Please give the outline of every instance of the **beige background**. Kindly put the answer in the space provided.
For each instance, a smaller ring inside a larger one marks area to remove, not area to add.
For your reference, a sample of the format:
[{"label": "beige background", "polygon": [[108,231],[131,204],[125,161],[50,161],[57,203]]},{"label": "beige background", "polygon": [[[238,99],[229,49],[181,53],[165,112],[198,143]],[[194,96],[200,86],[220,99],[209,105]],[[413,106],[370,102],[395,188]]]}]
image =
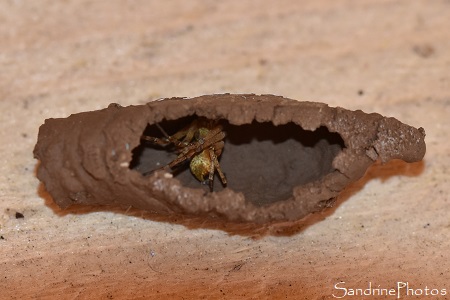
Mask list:
[{"label": "beige background", "polygon": [[[450,300],[450,186],[450,138],[448,129],[450,113],[450,0],[408,1],[393,0],[315,1],[16,1],[0,1],[0,299],[122,299],[155,298],[169,295],[174,299],[228,298],[233,299],[333,299],[332,293],[341,297],[343,292],[332,287],[341,280],[346,288],[366,288],[371,281],[374,287],[394,288],[398,281],[408,282],[413,289],[446,289]],[[222,92],[241,93],[268,93],[393,116],[405,123],[426,129],[427,154],[423,163],[407,164],[398,161],[371,168],[363,179],[348,189],[340,198],[337,206],[317,219],[326,217],[291,236],[268,236],[255,239],[211,229],[190,229],[180,224],[163,223],[148,219],[142,212],[103,211],[91,208],[60,211],[35,177],[36,162],[32,154],[39,127],[46,118],[67,116],[72,113],[103,108],[113,101],[124,105],[137,104],[161,97],[190,96]],[[25,217],[16,219],[16,212],[22,213]]]}]

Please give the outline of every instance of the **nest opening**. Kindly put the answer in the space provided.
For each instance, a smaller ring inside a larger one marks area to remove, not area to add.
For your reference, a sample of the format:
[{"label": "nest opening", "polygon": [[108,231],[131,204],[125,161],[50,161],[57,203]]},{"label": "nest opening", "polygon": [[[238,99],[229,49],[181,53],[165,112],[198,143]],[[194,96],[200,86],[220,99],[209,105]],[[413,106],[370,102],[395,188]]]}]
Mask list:
[{"label": "nest opening", "polygon": [[[294,187],[315,181],[334,171],[332,164],[335,157],[345,148],[344,141],[338,133],[332,133],[325,127],[320,127],[314,131],[305,130],[293,122],[276,126],[270,122],[261,123],[254,121],[250,124],[238,125],[230,124],[226,119],[219,120],[226,135],[224,149],[219,159],[221,168],[228,181],[227,187],[236,192],[242,192],[247,200],[258,206],[266,205],[291,198]],[[144,140],[132,151],[133,157],[129,168],[139,172],[143,175],[165,166],[177,157],[177,148],[172,145],[162,146]],[[172,169],[172,173],[184,186],[203,189],[209,191],[208,185],[202,184],[194,177],[189,168],[189,162],[187,161]],[[193,122],[198,117],[194,115],[174,120],[164,120],[158,124],[169,135],[173,135]],[[145,128],[143,135],[164,138],[163,134],[156,124],[151,124]],[[214,192],[225,189],[216,171],[214,182]]]}]

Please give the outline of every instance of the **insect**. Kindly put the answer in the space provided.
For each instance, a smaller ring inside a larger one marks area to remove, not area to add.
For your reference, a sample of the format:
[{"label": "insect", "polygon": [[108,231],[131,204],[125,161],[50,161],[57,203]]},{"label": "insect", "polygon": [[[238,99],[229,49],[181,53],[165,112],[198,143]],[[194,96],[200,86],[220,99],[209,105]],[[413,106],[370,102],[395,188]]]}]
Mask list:
[{"label": "insect", "polygon": [[155,124],[163,134],[165,138],[160,138],[142,135],[141,139],[164,147],[172,144],[176,147],[178,154],[176,158],[162,168],[173,168],[179,165],[185,161],[190,159],[190,169],[195,178],[204,184],[209,183],[209,188],[212,193],[213,187],[215,171],[217,171],[223,185],[227,186],[227,181],[225,176],[221,169],[218,159],[223,151],[225,134],[222,127],[217,120],[211,120],[200,116],[187,126],[174,134],[169,136],[159,124]]}]

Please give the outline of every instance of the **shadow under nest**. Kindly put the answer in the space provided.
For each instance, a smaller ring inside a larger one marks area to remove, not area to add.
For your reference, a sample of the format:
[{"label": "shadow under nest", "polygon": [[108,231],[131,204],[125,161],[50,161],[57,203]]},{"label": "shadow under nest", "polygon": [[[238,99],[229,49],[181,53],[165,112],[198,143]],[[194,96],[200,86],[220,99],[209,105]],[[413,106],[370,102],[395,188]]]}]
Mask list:
[{"label": "shadow under nest", "polygon": [[[247,200],[258,206],[263,206],[279,201],[287,200],[292,197],[293,188],[319,179],[334,170],[332,163],[337,154],[345,148],[344,142],[339,134],[330,132],[323,126],[314,131],[305,130],[293,122],[276,126],[269,122],[261,123],[254,121],[250,124],[238,125],[232,125],[226,120],[219,120],[226,135],[224,148],[220,158],[220,166],[228,181],[226,188],[243,193]],[[140,145],[133,149],[133,158],[130,164],[130,168],[144,174],[165,166],[177,157],[177,149],[172,145],[161,146],[147,141],[141,141]],[[189,170],[189,162],[186,161],[170,170],[174,176],[185,186],[209,191],[208,186],[200,183]],[[174,120],[164,120],[158,124],[171,136],[194,121],[198,117],[194,115]],[[162,138],[163,134],[156,124],[151,124],[144,130],[143,135]],[[214,191],[220,191],[225,188],[222,184],[216,172],[214,183]]]}]

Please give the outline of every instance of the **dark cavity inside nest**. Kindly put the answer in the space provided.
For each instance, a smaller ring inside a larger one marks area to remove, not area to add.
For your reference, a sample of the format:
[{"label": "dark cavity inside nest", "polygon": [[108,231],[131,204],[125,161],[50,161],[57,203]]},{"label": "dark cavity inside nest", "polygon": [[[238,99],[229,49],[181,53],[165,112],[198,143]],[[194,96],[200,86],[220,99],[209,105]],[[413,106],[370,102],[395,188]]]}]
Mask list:
[{"label": "dark cavity inside nest", "polygon": [[[226,134],[224,150],[220,158],[220,165],[228,180],[227,187],[237,192],[242,192],[247,200],[258,206],[289,199],[292,195],[294,187],[315,181],[333,171],[332,162],[338,153],[345,147],[344,142],[339,134],[329,132],[326,127],[321,127],[314,131],[304,130],[293,122],[276,126],[269,122],[261,123],[254,121],[250,124],[240,125],[232,125],[226,120],[219,120]],[[159,146],[143,140],[140,145],[133,150],[133,159],[129,167],[143,174],[168,164],[177,157],[176,149],[172,146]],[[172,170],[172,174],[185,186],[193,188],[200,188],[209,191],[208,185],[202,185],[192,174],[189,169],[189,162],[187,161]],[[171,136],[195,120],[196,116],[191,116],[169,121],[165,120],[158,124]],[[155,137],[164,137],[157,126],[153,124],[148,126],[142,134]],[[216,172],[214,182],[214,191],[220,191],[224,188]]]}]

